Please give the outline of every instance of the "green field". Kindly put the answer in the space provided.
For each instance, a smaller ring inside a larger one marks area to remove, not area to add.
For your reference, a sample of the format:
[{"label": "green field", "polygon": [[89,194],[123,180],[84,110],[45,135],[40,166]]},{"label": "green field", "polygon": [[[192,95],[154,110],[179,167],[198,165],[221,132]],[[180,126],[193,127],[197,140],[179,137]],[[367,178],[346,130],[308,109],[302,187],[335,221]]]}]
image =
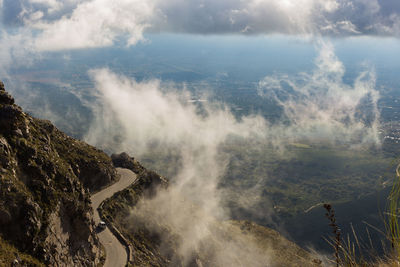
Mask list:
[{"label": "green field", "polygon": [[[225,205],[237,212],[242,211],[257,212],[264,209],[268,206],[273,208],[275,212],[284,216],[291,216],[299,212],[303,212],[319,203],[342,203],[358,199],[378,191],[391,184],[395,168],[395,158],[391,157],[376,149],[350,149],[344,145],[338,146],[315,144],[290,143],[284,150],[279,152],[267,145],[256,145],[238,141],[226,143],[220,147],[220,153],[229,156],[229,162],[225,174],[220,181],[220,187],[223,192]],[[140,159],[145,165],[168,177],[173,178],[182,163],[177,152],[170,150],[167,155],[157,151],[153,151]]]}]

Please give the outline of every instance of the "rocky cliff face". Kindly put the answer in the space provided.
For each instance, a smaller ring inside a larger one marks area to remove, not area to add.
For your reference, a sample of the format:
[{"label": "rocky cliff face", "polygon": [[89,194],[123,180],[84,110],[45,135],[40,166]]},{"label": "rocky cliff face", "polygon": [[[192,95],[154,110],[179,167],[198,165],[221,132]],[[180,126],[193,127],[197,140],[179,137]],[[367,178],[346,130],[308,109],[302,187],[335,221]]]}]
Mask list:
[{"label": "rocky cliff face", "polygon": [[5,91],[3,83],[0,82],[0,234],[2,238],[22,252],[32,255],[40,261],[48,265],[71,266],[92,266],[98,263],[101,256],[100,244],[94,230],[94,224],[92,218],[93,212],[90,205],[89,191],[96,191],[116,180],[117,175],[110,158],[103,152],[85,143],[66,136],[48,121],[36,119],[23,112],[21,108],[15,104],[12,96]]}]

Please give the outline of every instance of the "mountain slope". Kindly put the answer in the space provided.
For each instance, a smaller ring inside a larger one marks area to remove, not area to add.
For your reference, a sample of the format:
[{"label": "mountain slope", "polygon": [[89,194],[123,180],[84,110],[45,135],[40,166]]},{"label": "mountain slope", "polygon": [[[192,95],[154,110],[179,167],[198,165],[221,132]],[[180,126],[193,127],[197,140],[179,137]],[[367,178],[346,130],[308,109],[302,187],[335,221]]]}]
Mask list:
[{"label": "mountain slope", "polygon": [[110,158],[100,150],[67,136],[47,121],[36,119],[23,112],[19,106],[15,105],[14,100],[4,89],[4,85],[0,82],[0,236],[18,250],[31,255],[38,260],[48,265],[75,266],[86,266],[99,263],[102,254],[99,242],[94,230],[93,212],[90,206],[90,200],[89,191],[96,191],[116,180],[117,175]]},{"label": "mountain slope", "polygon": [[[163,191],[169,189],[169,184],[167,180],[153,171],[149,171],[133,158],[124,153],[111,156],[115,166],[126,168],[130,169],[137,174],[137,181],[129,187],[105,201],[102,210],[103,215],[116,226],[130,242],[133,249],[133,259],[132,266],[275,266],[321,266],[321,261],[317,259],[294,243],[286,239],[276,231],[247,221],[225,221],[211,220],[211,224],[208,228],[210,233],[188,257],[184,258],[180,253],[182,238],[192,238],[181,233],[186,229],[173,227],[158,211],[152,210],[143,214],[135,214],[134,210],[141,200],[150,200]],[[196,220],[196,216],[200,214],[197,206],[190,203],[185,220],[189,221]],[[181,198],[182,203],[188,200]],[[174,215],[178,217],[182,215],[178,214]]]},{"label": "mountain slope", "polygon": [[[229,266],[249,263],[253,266],[317,266],[321,263],[316,260],[306,251],[284,238],[277,232],[247,221],[220,221],[212,219],[209,228],[211,235],[203,241],[189,257],[184,259],[178,251],[183,237],[179,229],[174,229],[159,216],[153,216],[154,212],[132,216],[132,211],[139,201],[151,199],[169,188],[168,180],[145,168],[138,162],[124,153],[110,157],[103,152],[85,143],[67,136],[47,121],[36,119],[23,112],[21,108],[14,103],[14,99],[5,90],[0,81],[0,265],[10,266],[15,260],[29,266],[91,266],[101,264],[104,257],[96,232],[90,200],[90,192],[96,192],[116,181],[118,176],[114,166],[129,169],[137,174],[136,182],[104,202],[101,212],[108,220],[114,224],[129,241],[133,252],[133,266]],[[196,205],[189,203],[188,215],[193,214],[193,219],[201,213]],[[232,258],[220,257],[230,254]],[[224,245],[231,244],[232,248]]]}]

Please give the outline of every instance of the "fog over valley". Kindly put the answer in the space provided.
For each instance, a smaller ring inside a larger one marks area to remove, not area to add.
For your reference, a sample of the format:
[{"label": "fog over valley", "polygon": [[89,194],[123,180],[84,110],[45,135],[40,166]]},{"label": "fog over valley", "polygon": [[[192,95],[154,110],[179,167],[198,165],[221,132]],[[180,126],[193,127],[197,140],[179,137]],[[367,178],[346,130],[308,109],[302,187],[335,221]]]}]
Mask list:
[{"label": "fog over valley", "polygon": [[[99,215],[111,236],[116,236],[128,255],[128,262],[135,266],[348,266],[390,264],[398,260],[396,252],[400,245],[397,229],[400,140],[400,40],[400,6],[396,1],[316,0],[286,1],[264,0],[239,1],[177,0],[65,0],[0,0],[0,63],[0,77],[9,93],[0,91],[0,145],[10,155],[15,155],[16,160],[0,161],[2,179],[13,179],[38,203],[49,194],[44,184],[60,184],[61,192],[69,192],[61,178],[75,176],[82,181],[70,183],[82,187],[79,200],[87,204],[94,193],[109,191],[121,169],[131,169],[133,183],[100,204]],[[36,238],[38,248],[23,247],[0,230],[0,265],[6,261],[1,248],[9,245],[45,264],[63,263],[56,252],[37,252],[52,242],[50,237]],[[25,156],[31,143],[38,146],[46,139],[50,148],[42,153],[49,161],[64,162],[64,150],[66,167],[53,167],[64,174],[55,174],[43,182],[29,182],[51,169],[45,161]],[[24,116],[49,120],[61,131],[98,149],[91,150],[77,140],[53,147],[53,140],[70,140],[55,134],[51,127]],[[43,214],[68,214],[68,204],[55,197]],[[23,117],[28,131],[7,130],[11,116]],[[113,177],[98,185],[87,181],[88,168],[94,166],[99,177]],[[11,188],[0,199],[0,215],[8,213]],[[93,263],[110,264],[106,247],[104,256],[93,255]],[[54,220],[42,225],[37,235],[58,227]],[[91,232],[94,245],[103,241],[98,227]],[[74,154],[80,146],[84,147],[83,160]],[[11,97],[22,109],[16,108]],[[0,224],[12,224],[4,219]]]}]

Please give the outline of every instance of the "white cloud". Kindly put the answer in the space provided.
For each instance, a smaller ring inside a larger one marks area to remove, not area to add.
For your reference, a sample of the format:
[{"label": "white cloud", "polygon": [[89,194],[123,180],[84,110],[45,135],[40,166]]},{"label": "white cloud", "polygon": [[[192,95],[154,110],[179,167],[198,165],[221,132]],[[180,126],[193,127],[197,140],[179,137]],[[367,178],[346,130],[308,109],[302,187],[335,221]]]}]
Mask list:
[{"label": "white cloud", "polygon": [[377,102],[379,98],[379,93],[375,88],[375,74],[373,70],[367,69],[356,78],[353,85],[349,85],[343,82],[343,77],[345,73],[345,68],[335,55],[333,47],[330,43],[320,42],[320,53],[315,61],[316,67],[312,73],[301,73],[296,77],[289,77],[285,75],[266,76],[259,84],[259,94],[274,99],[284,110],[285,116],[289,119],[291,126],[282,131],[288,138],[295,136],[300,139],[314,141],[325,141],[347,143],[355,146],[366,144],[379,144],[380,140],[378,132],[379,122],[379,112],[377,106]]},{"label": "white cloud", "polygon": [[369,12],[371,14],[375,14],[379,12],[380,10],[380,5],[378,1],[379,0],[357,0],[355,1],[356,5],[363,5],[365,8],[366,12]]},{"label": "white cloud", "polygon": [[13,67],[24,66],[32,64],[39,56],[36,51],[31,42],[32,38],[33,38],[29,30],[21,30],[20,34],[14,35],[15,34],[10,34],[3,30],[0,30],[0,47],[1,45],[0,54],[0,61],[2,65],[0,72],[3,76],[5,74],[4,72],[7,68],[7,67],[12,65]]},{"label": "white cloud", "polygon": [[[399,21],[400,5],[379,3],[375,0],[253,0],[246,1],[236,0],[223,0],[219,1],[209,0],[117,0],[113,1],[101,0],[19,0],[15,1],[1,1],[2,21],[8,34],[19,35],[30,31],[31,41],[24,37],[29,43],[33,43],[38,51],[78,49],[111,46],[122,39],[126,46],[134,45],[144,39],[143,35],[145,31],[177,32],[210,34],[226,33],[249,34],[264,34],[275,33],[309,35],[336,35],[340,36],[355,35],[380,35],[399,36]],[[9,26],[13,26],[12,30],[8,31]]]},{"label": "white cloud", "polygon": [[377,29],[378,31],[390,36],[395,36],[399,37],[400,35],[400,14],[392,14],[380,22],[379,20],[375,25],[371,25],[371,29]]},{"label": "white cloud", "polygon": [[53,12],[61,9],[63,5],[64,4],[60,1],[54,0],[30,0],[28,1],[32,4],[40,4],[44,6],[49,10],[47,11],[51,13]]},{"label": "white cloud", "polygon": [[172,88],[163,88],[158,80],[139,82],[115,74],[106,69],[90,71],[94,81],[99,102],[93,105],[95,119],[86,138],[89,143],[114,151],[133,148],[134,155],[141,156],[158,145],[172,148],[191,147],[191,154],[200,154],[193,152],[194,146],[201,153],[207,147],[217,148],[229,135],[236,135],[246,138],[250,138],[279,147],[283,144],[302,140],[336,142],[346,143],[353,146],[376,144],[380,143],[378,134],[379,116],[377,105],[379,94],[375,87],[375,72],[368,68],[358,76],[352,86],[343,82],[345,71],[343,63],[336,57],[332,44],[319,41],[319,55],[315,60],[315,70],[310,73],[300,73],[296,76],[278,75],[265,77],[259,84],[259,94],[273,99],[283,107],[286,122],[272,125],[259,116],[247,116],[238,121],[228,108],[218,103],[212,105],[207,102],[202,105],[203,112],[198,114],[198,106],[187,101],[192,98],[190,93]]},{"label": "white cloud", "polygon": [[27,42],[21,45],[33,46],[36,51],[48,51],[91,48],[109,46],[113,46],[118,40],[128,46],[134,45],[139,41],[143,40],[143,31],[148,28],[154,11],[154,7],[151,1],[131,0],[118,0],[114,1],[100,0],[71,0],[67,1],[49,0],[21,0],[19,1],[7,2],[2,8],[2,21],[4,26],[4,31],[9,36],[13,35],[16,38],[25,39]]},{"label": "white cloud", "polygon": [[79,4],[90,1],[92,0],[17,0],[24,9],[28,10],[29,13],[33,13],[39,10],[46,14],[46,19],[56,20],[60,18],[64,15],[69,15]]},{"label": "white cloud", "polygon": [[344,32],[348,34],[358,35],[362,34],[352,22],[347,20],[343,20],[345,21],[339,21],[333,24],[331,23],[332,24],[327,23],[327,25],[323,27],[320,28],[320,31],[323,32],[331,33],[336,34],[344,33]]},{"label": "white cloud", "polygon": [[[150,151],[165,156],[178,154],[179,162],[172,166],[176,173],[168,190],[159,193],[155,198],[140,201],[131,213],[136,223],[140,221],[150,227],[160,227],[160,220],[168,230],[160,233],[168,232],[178,238],[178,247],[176,253],[182,257],[184,263],[190,260],[194,251],[205,244],[214,246],[210,240],[215,231],[215,219],[229,219],[229,214],[220,202],[226,192],[218,188],[220,179],[225,173],[230,156],[220,147],[234,140],[245,140],[248,145],[256,146],[269,144],[281,150],[281,145],[300,140],[347,143],[347,145],[360,146],[379,143],[377,132],[379,114],[375,105],[380,94],[373,88],[375,80],[373,71],[366,71],[360,74],[352,86],[344,84],[342,80],[345,70],[343,65],[335,55],[331,44],[320,42],[320,55],[315,59],[316,69],[311,73],[301,73],[298,77],[290,78],[286,75],[267,77],[260,82],[260,93],[268,97],[272,97],[282,106],[289,123],[270,124],[261,117],[255,115],[242,117],[239,121],[223,104],[204,102],[201,107],[189,101],[193,96],[185,90],[178,91],[173,88],[163,88],[159,80],[138,82],[105,69],[92,70],[90,74],[95,83],[95,91],[98,101],[92,105],[95,118],[85,139],[90,143],[114,151],[127,150],[139,159]],[[215,262],[224,262],[226,267],[240,263],[245,266],[263,266],[270,261],[268,253],[257,253],[255,249],[247,250],[243,248],[243,243],[227,242],[223,239],[218,239],[220,246],[231,248],[217,252]],[[255,187],[245,191],[241,191],[241,195],[252,196],[247,199],[236,198],[237,204],[249,209],[253,197],[260,193],[259,188]],[[364,110],[360,109],[363,103],[371,104]],[[253,244],[245,244],[249,247],[254,248]]]},{"label": "white cloud", "polygon": [[143,31],[148,26],[147,21],[152,14],[153,8],[147,1],[131,0],[110,1],[106,0],[96,0],[88,2],[82,3],[75,8],[70,16],[63,16],[60,20],[32,24],[32,28],[42,30],[35,41],[36,46],[38,50],[57,50],[87,48],[109,46],[113,45],[119,36],[127,36],[126,45],[133,45],[143,39]]},{"label": "white cloud", "polygon": [[[317,25],[313,25],[314,18],[319,16],[326,12],[332,12],[336,10],[338,6],[337,2],[334,0],[323,1],[319,0],[286,0],[282,1],[266,0],[252,0],[248,1],[228,0],[222,1],[200,0],[185,1],[183,0],[174,0],[172,1],[156,1],[156,5],[165,16],[164,24],[155,23],[155,28],[175,31],[205,33],[210,33],[229,32],[238,33],[242,32],[249,33],[271,33],[308,34],[315,30]],[[201,10],[199,7],[201,3]]]},{"label": "white cloud", "polygon": [[29,20],[32,21],[36,21],[42,18],[43,18],[44,14],[42,11],[37,11],[31,14],[30,15]]},{"label": "white cloud", "polygon": [[[159,21],[153,20],[153,29],[159,31],[172,31],[194,33],[234,33],[257,34],[279,33],[288,34],[334,35],[343,36],[363,34],[382,35],[393,35],[396,29],[391,21],[384,19],[391,15],[400,13],[400,7],[392,4],[393,8],[382,9],[380,3],[376,0],[284,0],[280,1],[272,0],[251,0],[247,1],[231,0],[216,1],[208,0],[193,0],[189,1],[179,0],[172,0],[168,1],[154,0],[156,6],[164,16]],[[381,27],[374,27],[379,23],[391,29],[386,31]]]},{"label": "white cloud", "polygon": [[[227,214],[220,204],[220,194],[218,188],[219,179],[224,173],[229,155],[220,152],[219,147],[231,137],[248,139],[257,138],[265,138],[266,126],[264,119],[258,116],[250,116],[238,121],[230,111],[222,106],[215,106],[205,102],[203,112],[199,113],[198,108],[194,103],[187,101],[193,98],[187,91],[176,91],[171,88],[165,92],[161,87],[159,81],[138,82],[115,74],[106,69],[98,69],[90,72],[94,80],[99,102],[93,105],[96,118],[86,139],[89,143],[96,144],[109,145],[114,150],[128,150],[139,158],[150,151],[165,153],[169,151],[175,151],[179,156],[181,163],[173,180],[173,185],[165,192],[159,194],[149,202],[141,203],[137,216],[148,214],[153,218],[163,217],[163,222],[170,227],[179,235],[180,243],[177,253],[183,257],[186,262],[196,248],[206,239],[210,237],[211,229],[216,218],[226,218]],[[120,141],[118,146],[112,141],[115,137]],[[154,205],[161,205],[157,209],[149,208]],[[194,211],[193,204],[199,208]],[[232,261],[228,257],[225,261]],[[148,219],[147,224],[152,221]]]},{"label": "white cloud", "polygon": [[[227,108],[221,108],[205,103],[205,109],[209,115],[205,117],[197,112],[195,104],[188,102],[192,96],[186,91],[176,91],[170,88],[168,93],[163,91],[158,80],[154,80],[140,83],[117,75],[105,69],[91,71],[101,102],[97,106],[102,109],[97,111],[98,116],[87,138],[90,143],[97,144],[106,144],[115,136],[122,134],[126,136],[128,143],[122,144],[121,148],[128,147],[134,147],[136,154],[142,154],[148,151],[148,146],[157,143],[169,144],[175,146],[182,146],[195,144],[200,147],[205,146],[215,146],[224,141],[229,134],[237,134],[244,137],[249,137],[266,133],[263,129],[265,121],[260,117],[246,117],[239,123]],[[116,123],[123,128],[108,127]]]}]

